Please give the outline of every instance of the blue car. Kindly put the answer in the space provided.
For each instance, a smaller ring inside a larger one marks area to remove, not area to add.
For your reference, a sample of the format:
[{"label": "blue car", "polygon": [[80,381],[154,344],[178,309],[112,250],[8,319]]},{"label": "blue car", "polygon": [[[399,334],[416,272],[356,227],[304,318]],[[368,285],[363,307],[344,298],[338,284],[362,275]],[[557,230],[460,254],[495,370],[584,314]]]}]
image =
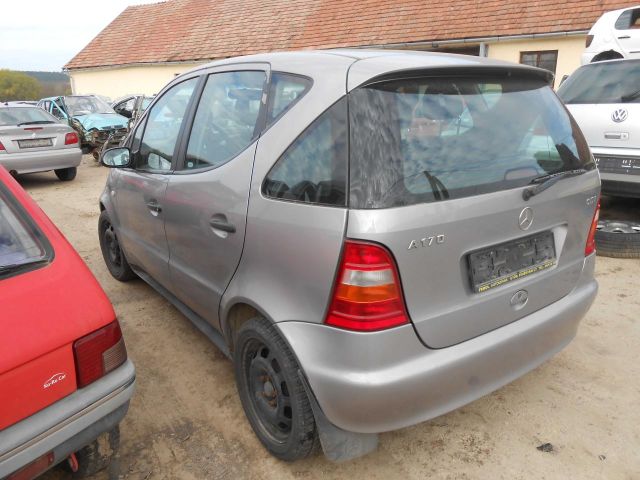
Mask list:
[{"label": "blue car", "polygon": [[128,118],[116,113],[114,109],[104,101],[95,95],[71,95],[45,98],[38,102],[38,107],[42,108],[56,117],[66,122],[78,132],[84,153],[91,152],[97,161],[102,150],[118,145],[127,133],[128,127]]}]

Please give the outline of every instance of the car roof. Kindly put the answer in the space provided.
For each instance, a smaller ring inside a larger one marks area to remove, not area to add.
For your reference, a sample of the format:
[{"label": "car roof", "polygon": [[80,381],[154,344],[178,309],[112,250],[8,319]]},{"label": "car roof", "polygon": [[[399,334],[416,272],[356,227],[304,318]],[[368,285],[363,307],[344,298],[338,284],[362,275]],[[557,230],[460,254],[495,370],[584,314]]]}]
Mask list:
[{"label": "car roof", "polygon": [[395,71],[480,68],[498,70],[506,69],[527,72],[550,82],[553,78],[553,73],[535,67],[481,57],[447,53],[384,49],[355,49],[308,50],[266,53],[223,59],[198,66],[182,75],[185,75],[208,68],[247,63],[268,63],[273,70],[289,71],[289,66],[295,66],[297,73],[303,72],[306,65],[310,68],[322,64],[328,74],[334,69],[346,66],[349,73],[349,90],[374,77]]}]

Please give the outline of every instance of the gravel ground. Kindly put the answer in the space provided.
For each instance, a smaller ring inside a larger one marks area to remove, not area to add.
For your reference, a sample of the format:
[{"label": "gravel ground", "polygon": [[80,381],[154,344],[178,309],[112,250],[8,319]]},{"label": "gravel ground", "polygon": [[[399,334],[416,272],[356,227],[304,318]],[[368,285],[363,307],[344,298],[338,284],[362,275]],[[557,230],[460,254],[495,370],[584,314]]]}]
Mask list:
[{"label": "gravel ground", "polygon": [[[320,456],[293,464],[282,463],[269,456],[255,437],[246,421],[236,392],[231,364],[181,314],[140,280],[123,285],[110,277],[103,263],[97,241],[98,200],[107,172],[86,155],[76,181],[61,184],[52,173],[20,177],[23,185],[68,238],[98,278],[113,303],[124,331],[127,347],[138,371],[137,391],[121,428],[121,455],[109,471],[97,475],[95,479],[338,479],[342,478],[465,479],[640,479],[640,407],[640,365],[638,352],[640,341],[640,299],[638,293],[640,260],[598,258],[597,275],[601,288],[598,299],[581,325],[577,338],[561,353],[536,370],[500,390],[454,412],[413,427],[381,435],[379,449],[371,455],[345,464],[332,464]],[[640,218],[640,201],[607,202],[603,217]],[[48,480],[68,479],[67,474],[59,469],[45,475]],[[553,445],[551,453],[536,449],[545,442]]]}]

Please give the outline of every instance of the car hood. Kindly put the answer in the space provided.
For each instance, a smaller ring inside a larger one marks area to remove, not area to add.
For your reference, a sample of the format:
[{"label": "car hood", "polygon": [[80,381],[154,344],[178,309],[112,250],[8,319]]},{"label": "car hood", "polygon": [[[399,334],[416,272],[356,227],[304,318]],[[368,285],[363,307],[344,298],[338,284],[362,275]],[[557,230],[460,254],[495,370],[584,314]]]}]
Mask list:
[{"label": "car hood", "polygon": [[111,128],[126,128],[128,124],[128,119],[121,115],[115,113],[109,114],[98,114],[94,113],[94,114],[75,116],[74,118],[79,121],[85,130],[97,129],[101,130]]}]

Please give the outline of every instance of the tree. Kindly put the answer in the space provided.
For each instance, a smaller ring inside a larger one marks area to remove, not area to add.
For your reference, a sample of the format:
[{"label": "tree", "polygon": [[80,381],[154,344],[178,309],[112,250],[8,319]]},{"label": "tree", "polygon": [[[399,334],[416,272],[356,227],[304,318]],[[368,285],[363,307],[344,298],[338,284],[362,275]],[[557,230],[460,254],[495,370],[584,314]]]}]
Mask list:
[{"label": "tree", "polygon": [[41,98],[41,86],[37,80],[23,73],[9,70],[0,70],[0,101],[25,100],[37,100]]}]

